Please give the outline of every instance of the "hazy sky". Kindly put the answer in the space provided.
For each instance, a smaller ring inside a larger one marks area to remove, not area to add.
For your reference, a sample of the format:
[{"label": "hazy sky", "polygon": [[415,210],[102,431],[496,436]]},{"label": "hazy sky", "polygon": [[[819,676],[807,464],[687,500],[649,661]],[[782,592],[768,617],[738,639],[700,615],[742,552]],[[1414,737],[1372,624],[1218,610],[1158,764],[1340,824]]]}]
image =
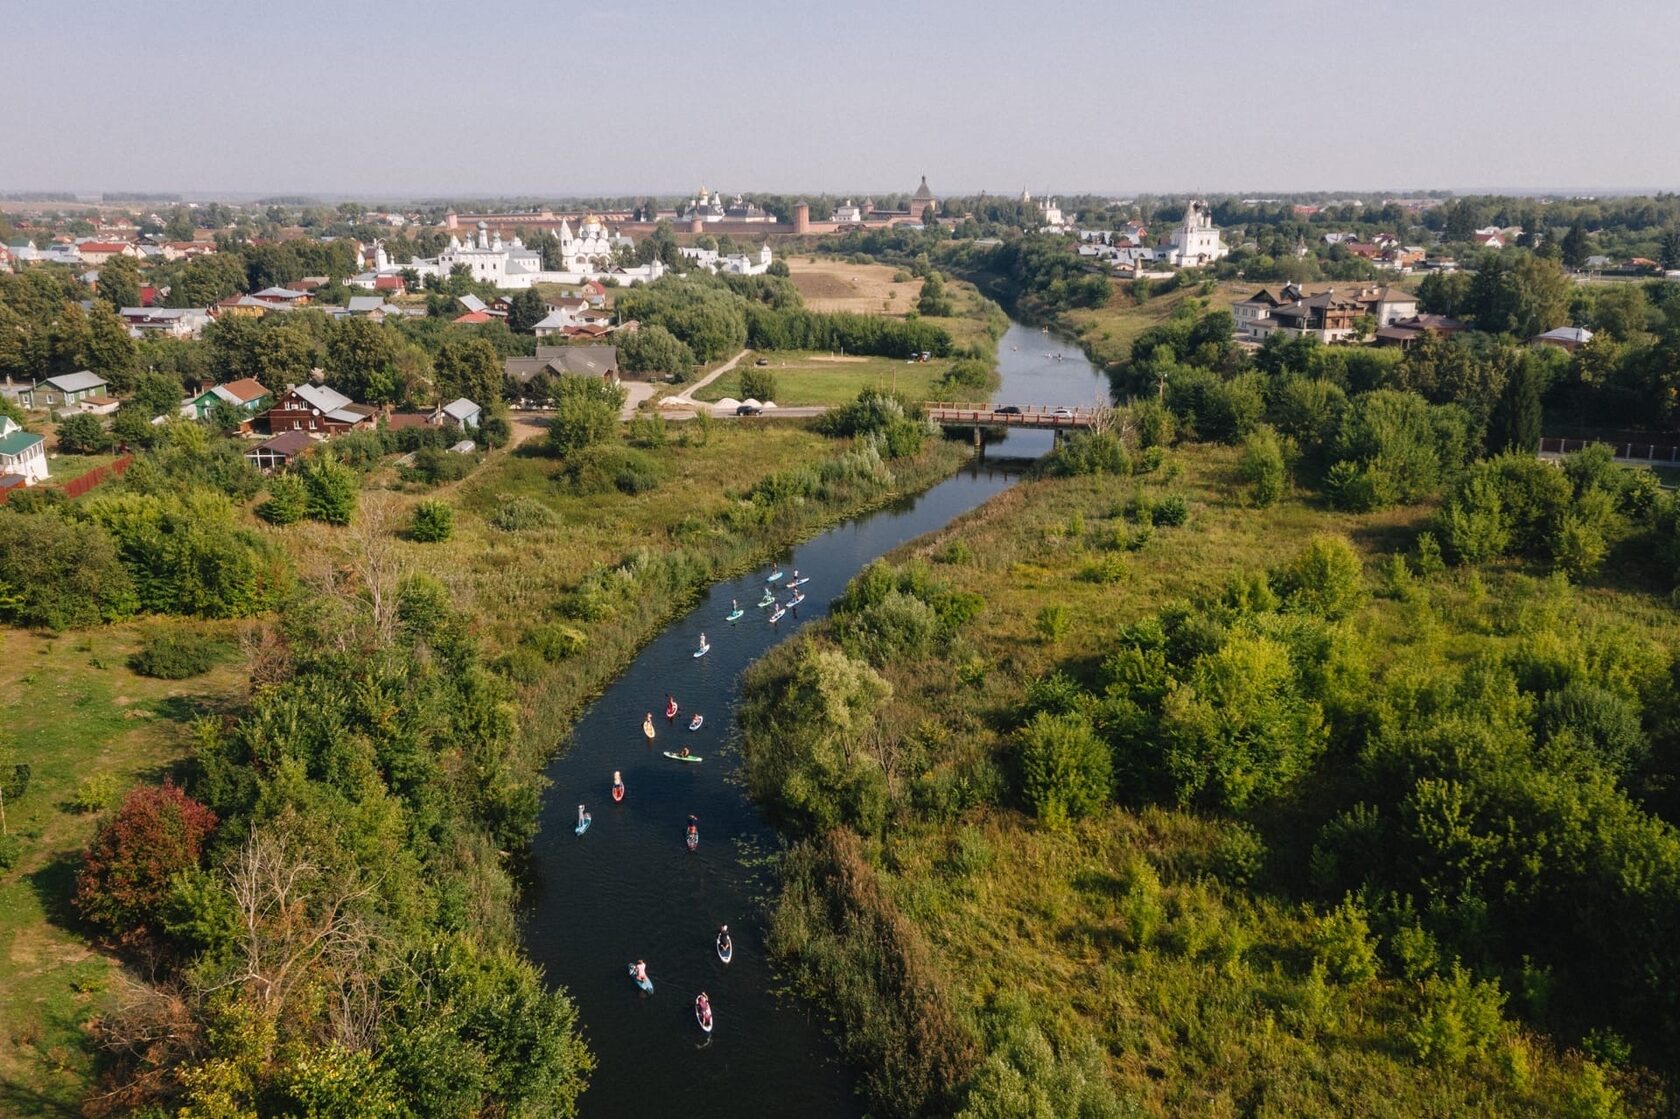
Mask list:
[{"label": "hazy sky", "polygon": [[698,187],[795,192],[911,190],[924,172],[935,191],[1260,191],[1306,189],[1680,188],[1679,4],[1674,0],[1296,0],[1279,4],[1209,0],[738,2],[734,0],[524,0],[520,3],[194,0],[0,0],[0,189],[551,195],[683,191]]}]

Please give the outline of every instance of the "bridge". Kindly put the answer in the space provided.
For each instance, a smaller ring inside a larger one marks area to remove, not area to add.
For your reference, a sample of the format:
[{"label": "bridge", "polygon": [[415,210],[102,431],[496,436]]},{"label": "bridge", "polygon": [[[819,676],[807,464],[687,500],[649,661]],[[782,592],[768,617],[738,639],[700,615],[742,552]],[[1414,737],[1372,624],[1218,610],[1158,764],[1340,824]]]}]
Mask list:
[{"label": "bridge", "polygon": [[1096,413],[1090,408],[1069,408],[1039,405],[1018,407],[979,403],[926,402],[924,409],[929,419],[944,426],[980,429],[990,427],[1013,427],[1058,430],[1078,430],[1092,428]]},{"label": "bridge", "polygon": [[1582,450],[1596,443],[1603,443],[1611,448],[1614,460],[1625,465],[1666,466],[1680,467],[1680,446],[1605,440],[1601,439],[1594,440],[1571,438],[1543,437],[1540,441],[1538,453],[1542,459],[1558,459]]}]

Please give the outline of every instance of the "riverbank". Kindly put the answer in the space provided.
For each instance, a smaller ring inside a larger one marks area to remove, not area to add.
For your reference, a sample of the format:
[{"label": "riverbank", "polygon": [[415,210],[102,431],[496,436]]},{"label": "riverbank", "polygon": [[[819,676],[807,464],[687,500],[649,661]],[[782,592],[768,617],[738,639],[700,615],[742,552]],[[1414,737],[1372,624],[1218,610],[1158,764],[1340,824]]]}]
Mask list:
[{"label": "riverbank", "polygon": [[[756,665],[744,682],[741,722],[749,788],[792,840],[771,939],[799,990],[826,1007],[880,1114],[1133,1114],[1158,1116],[1495,1114],[1525,1116],[1664,1114],[1664,1095],[1648,1073],[1543,1031],[1549,1010],[1520,979],[1477,960],[1459,971],[1443,929],[1378,893],[1357,894],[1359,863],[1335,865],[1352,836],[1328,843],[1313,829],[1351,775],[1332,764],[1373,696],[1470,659],[1562,641],[1642,657],[1679,637],[1673,612],[1648,596],[1599,588],[1574,596],[1520,571],[1397,573],[1392,560],[1428,521],[1426,507],[1341,515],[1300,494],[1263,511],[1246,504],[1232,449],[1198,445],[1173,451],[1150,473],[1025,481],[944,529],[903,546],[852,586],[832,617]],[[1333,736],[1323,772],[1244,811],[1162,793],[1152,757],[1203,712],[1206,751],[1218,743],[1221,695],[1280,703],[1249,648],[1226,644],[1246,624],[1288,649],[1308,678],[1346,680],[1315,701]],[[1257,591],[1256,574],[1283,569],[1324,535],[1352,542],[1365,590],[1342,621],[1266,596],[1290,593],[1286,576]],[[1182,656],[1181,643],[1231,658],[1237,677],[1223,694],[1213,677],[1188,675],[1162,698],[1147,682]]]}]

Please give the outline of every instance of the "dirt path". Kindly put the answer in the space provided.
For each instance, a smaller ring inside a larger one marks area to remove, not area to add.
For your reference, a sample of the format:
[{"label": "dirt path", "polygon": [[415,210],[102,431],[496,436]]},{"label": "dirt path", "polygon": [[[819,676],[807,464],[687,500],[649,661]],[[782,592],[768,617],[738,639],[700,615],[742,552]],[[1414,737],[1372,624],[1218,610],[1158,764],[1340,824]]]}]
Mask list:
[{"label": "dirt path", "polygon": [[704,377],[685,388],[680,392],[664,399],[660,403],[660,407],[692,409],[700,403],[693,400],[693,393],[705,387],[735,368],[739,361],[751,354],[751,349],[744,349]]}]

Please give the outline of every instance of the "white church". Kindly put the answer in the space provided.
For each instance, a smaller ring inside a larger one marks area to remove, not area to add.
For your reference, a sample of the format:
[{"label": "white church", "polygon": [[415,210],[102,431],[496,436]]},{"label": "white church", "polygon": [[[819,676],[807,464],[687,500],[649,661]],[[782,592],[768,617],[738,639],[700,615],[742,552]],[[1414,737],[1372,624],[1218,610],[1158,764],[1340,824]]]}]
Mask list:
[{"label": "white church", "polygon": [[765,242],[756,253],[721,254],[715,249],[708,249],[692,246],[680,246],[677,251],[699,268],[714,273],[742,275],[761,275],[767,273],[774,258],[770,246]]},{"label": "white church", "polygon": [[1171,233],[1169,243],[1157,258],[1179,268],[1197,267],[1212,263],[1228,255],[1230,250],[1222,241],[1218,228],[1213,225],[1210,210],[1205,202],[1193,201],[1188,204],[1182,224]]},{"label": "white church", "polygon": [[665,274],[665,265],[657,259],[646,265],[621,268],[615,265],[617,249],[635,244],[629,237],[613,234],[600,219],[590,216],[583,218],[575,235],[566,221],[557,230],[562,266],[559,270],[544,270],[541,251],[525,247],[517,236],[504,244],[499,231],[491,234],[486,223],[480,222],[475,236],[463,243],[458,236],[452,236],[447,247],[434,259],[416,258],[403,265],[390,260],[382,243],[375,241],[370,269],[346,281],[351,285],[374,291],[378,278],[411,271],[422,277],[448,277],[457,266],[465,266],[473,280],[508,290],[527,289],[538,283],[575,284],[612,277],[622,284],[650,282]]}]

